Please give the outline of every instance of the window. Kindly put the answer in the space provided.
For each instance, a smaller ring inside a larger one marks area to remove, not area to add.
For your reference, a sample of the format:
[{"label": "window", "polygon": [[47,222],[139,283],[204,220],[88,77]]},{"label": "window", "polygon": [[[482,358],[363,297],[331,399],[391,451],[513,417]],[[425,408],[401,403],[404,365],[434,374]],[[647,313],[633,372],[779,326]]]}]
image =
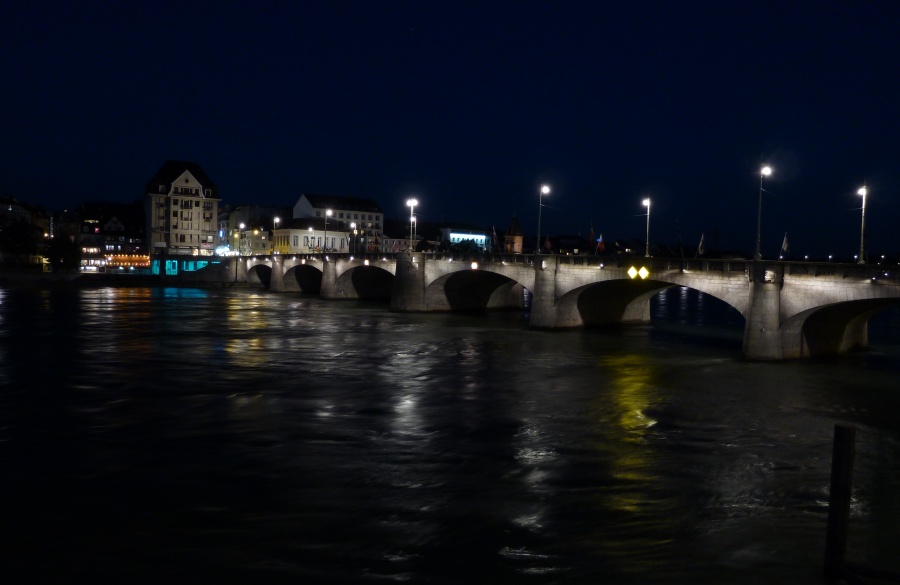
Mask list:
[{"label": "window", "polygon": [[357,213],[355,213],[353,218],[355,219],[359,219],[359,214]]},{"label": "window", "polygon": [[182,243],[186,242],[185,241],[185,236],[184,234],[180,234],[179,238],[179,242]]},{"label": "window", "polygon": [[304,236],[303,245],[306,247],[310,246],[309,245],[309,238],[308,236]]},{"label": "window", "polygon": [[316,212],[316,217],[321,217],[321,213],[318,209]]},{"label": "window", "polygon": [[179,199],[173,199],[172,202],[173,205],[178,205],[179,203]]},{"label": "window", "polygon": [[177,218],[178,216],[178,211],[172,211],[172,216],[173,218]]},{"label": "window", "polygon": [[209,188],[205,189],[205,193],[207,197],[211,196],[211,189],[207,189]]},{"label": "window", "polygon": [[299,236],[296,236],[296,234],[293,238],[293,244],[296,248],[298,246],[298,242]]},{"label": "window", "polygon": [[194,207],[200,207],[200,201],[198,200],[197,199],[194,203]]}]

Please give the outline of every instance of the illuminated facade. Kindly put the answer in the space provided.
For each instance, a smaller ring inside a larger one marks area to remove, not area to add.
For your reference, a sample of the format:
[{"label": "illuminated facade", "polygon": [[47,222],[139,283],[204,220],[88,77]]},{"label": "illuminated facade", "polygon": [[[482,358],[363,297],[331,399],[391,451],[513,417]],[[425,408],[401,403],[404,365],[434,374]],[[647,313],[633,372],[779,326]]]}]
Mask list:
[{"label": "illuminated facade", "polygon": [[274,230],[272,241],[274,254],[307,254],[329,252],[342,254],[364,252],[361,248],[353,249],[352,233],[345,228],[333,224],[333,219],[329,218],[327,227],[323,218],[301,218],[289,220],[288,225]]},{"label": "illuminated facade", "polygon": [[[365,198],[308,194],[303,194],[293,208],[293,218],[316,218],[323,221],[327,211],[331,210],[332,214],[328,220],[328,225],[347,234],[356,229],[351,248],[360,251],[365,250],[371,252],[380,251],[382,244],[384,221],[383,212],[374,200]],[[330,235],[328,249],[340,247],[331,245]]]},{"label": "illuminated facade", "polygon": [[193,162],[171,161],[165,162],[148,183],[145,190],[147,225],[146,236],[151,263],[163,256],[214,256],[217,241],[217,228],[219,201],[217,188],[200,166]]},{"label": "illuminated facade", "polygon": [[466,242],[470,242],[475,246],[481,250],[487,250],[489,239],[488,235],[481,231],[461,229],[447,227],[441,229],[442,239],[452,245]]}]

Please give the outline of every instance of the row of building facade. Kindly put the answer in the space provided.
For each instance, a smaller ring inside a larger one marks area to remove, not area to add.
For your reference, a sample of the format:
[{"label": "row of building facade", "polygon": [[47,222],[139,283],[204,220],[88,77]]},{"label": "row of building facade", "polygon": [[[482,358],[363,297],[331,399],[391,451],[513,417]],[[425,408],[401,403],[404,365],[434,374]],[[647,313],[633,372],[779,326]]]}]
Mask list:
[{"label": "row of building facade", "polygon": [[[223,205],[217,186],[198,163],[186,161],[167,160],[146,184],[143,200],[132,204],[86,203],[57,215],[35,213],[11,199],[7,215],[0,214],[0,229],[15,222],[32,224],[35,236],[49,242],[54,238],[63,238],[79,247],[81,270],[88,272],[119,270],[159,271],[203,266],[216,255],[310,254],[319,253],[355,254],[396,252],[423,245],[425,238],[415,230],[415,217],[391,226],[387,234],[383,210],[373,199],[303,193],[292,207],[249,205]],[[444,226],[440,228],[440,241],[449,244],[468,240],[477,248],[486,249],[497,245],[496,236],[477,230],[455,229]],[[514,219],[512,233],[507,229],[506,251],[521,252],[521,237]],[[49,264],[46,257],[36,253],[34,261]]]}]

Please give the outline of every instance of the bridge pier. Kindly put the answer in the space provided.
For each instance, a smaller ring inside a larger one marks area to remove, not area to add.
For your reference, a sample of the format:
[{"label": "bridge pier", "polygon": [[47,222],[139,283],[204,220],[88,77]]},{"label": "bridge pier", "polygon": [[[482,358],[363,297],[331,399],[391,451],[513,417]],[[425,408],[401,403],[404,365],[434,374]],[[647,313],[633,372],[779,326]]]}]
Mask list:
[{"label": "bridge pier", "polygon": [[324,299],[338,299],[337,280],[337,264],[334,259],[330,260],[323,254],[322,278],[320,292],[320,297]]},{"label": "bridge pier", "polygon": [[247,264],[243,256],[234,256],[229,259],[230,268],[227,272],[227,276],[231,283],[247,283]]},{"label": "bridge pier", "polygon": [[408,254],[398,255],[396,261],[396,271],[390,305],[391,310],[402,312],[413,312],[426,311],[425,292],[426,287],[425,270],[425,254],[420,252],[412,252]]},{"label": "bridge pier", "polygon": [[284,265],[283,256],[277,254],[272,256],[272,263],[270,280],[268,290],[271,292],[284,292],[285,288],[284,281]]},{"label": "bridge pier", "polygon": [[532,299],[529,326],[533,328],[548,329],[557,327],[557,314],[558,308],[556,294],[557,275],[559,267],[557,256],[540,255],[535,257],[534,269],[535,273],[535,281]]},{"label": "bridge pier", "polygon": [[784,282],[784,266],[779,263],[765,263],[756,261],[751,264],[750,275],[749,302],[745,322],[743,353],[746,358],[753,360],[779,360],[783,359],[781,320],[781,293]]}]

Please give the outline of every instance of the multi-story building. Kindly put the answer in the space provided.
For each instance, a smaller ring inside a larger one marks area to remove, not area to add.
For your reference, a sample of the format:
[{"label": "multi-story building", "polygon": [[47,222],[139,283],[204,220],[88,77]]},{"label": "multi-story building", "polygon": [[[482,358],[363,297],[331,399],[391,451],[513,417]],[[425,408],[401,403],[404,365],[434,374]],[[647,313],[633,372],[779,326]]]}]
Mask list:
[{"label": "multi-story building", "polygon": [[146,252],[144,237],[145,222],[143,201],[136,201],[132,204],[126,204],[103,202],[90,202],[79,205],[72,214],[81,221],[78,242],[81,248],[81,270],[87,272],[105,271],[109,267],[119,270],[143,270],[149,266],[149,259]]},{"label": "multi-story building", "polygon": [[147,184],[145,191],[147,223],[146,234],[151,263],[158,262],[163,256],[214,256],[217,239],[217,228],[219,200],[217,187],[198,164],[191,162],[170,160],[165,162]]},{"label": "multi-story building", "polygon": [[363,253],[363,249],[357,249],[352,238],[352,231],[334,225],[331,219],[326,223],[324,218],[297,218],[289,221],[288,225],[279,227],[274,230],[273,245],[273,251],[277,254],[306,254],[327,252],[340,254],[353,253]]},{"label": "multi-story building", "polygon": [[365,198],[308,194],[302,194],[293,209],[293,218],[317,218],[324,220],[328,211],[332,212],[328,220],[329,226],[334,226],[335,230],[351,233],[356,229],[356,233],[353,243],[356,249],[371,251],[380,251],[380,247],[383,236],[384,218],[382,210],[374,200]]},{"label": "multi-story building", "polygon": [[271,230],[287,224],[290,220],[292,211],[290,207],[283,207],[271,205],[240,205],[236,206],[226,205],[220,209],[218,221],[218,238],[217,245],[218,253],[223,255],[238,254],[246,255],[246,247],[240,247],[247,231],[256,231],[271,236]]}]

